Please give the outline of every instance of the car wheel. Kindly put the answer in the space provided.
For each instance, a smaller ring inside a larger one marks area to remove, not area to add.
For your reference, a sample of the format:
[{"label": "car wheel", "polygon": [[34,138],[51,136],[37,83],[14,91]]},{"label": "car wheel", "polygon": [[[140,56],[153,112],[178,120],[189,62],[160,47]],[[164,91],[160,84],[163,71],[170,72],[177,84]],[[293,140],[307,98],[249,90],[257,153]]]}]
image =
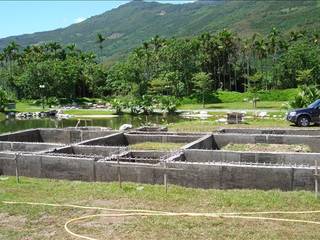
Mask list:
[{"label": "car wheel", "polygon": [[307,116],[300,116],[297,121],[298,126],[303,127],[308,127],[310,124],[310,118]]}]

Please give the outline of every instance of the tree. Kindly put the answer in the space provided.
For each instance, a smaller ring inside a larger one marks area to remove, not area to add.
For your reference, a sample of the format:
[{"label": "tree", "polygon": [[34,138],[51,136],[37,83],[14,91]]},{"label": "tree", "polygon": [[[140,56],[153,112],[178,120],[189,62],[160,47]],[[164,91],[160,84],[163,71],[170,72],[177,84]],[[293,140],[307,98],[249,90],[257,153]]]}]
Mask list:
[{"label": "tree", "polygon": [[97,43],[99,44],[100,54],[102,58],[103,52],[102,54],[103,46],[103,42],[106,40],[101,33],[98,33],[97,36],[96,44]]},{"label": "tree", "polygon": [[205,106],[205,95],[209,92],[210,92],[209,87],[211,84],[212,80],[210,77],[210,75],[204,72],[200,72],[195,74],[194,75],[192,79],[198,91],[202,96],[202,101],[203,109]]},{"label": "tree", "polygon": [[247,76],[249,82],[248,91],[252,94],[252,98],[253,108],[256,109],[257,103],[258,99],[259,100],[258,96],[258,92],[261,88],[261,83],[263,79],[263,73],[259,72],[258,72],[253,75]]},{"label": "tree", "polygon": [[0,89],[0,112],[4,112],[6,105],[10,100],[11,99],[7,91],[5,91],[1,86]]},{"label": "tree", "polygon": [[312,74],[313,69],[307,69],[303,70],[298,70],[297,73],[297,82],[305,85],[309,85],[312,84],[313,77]]}]

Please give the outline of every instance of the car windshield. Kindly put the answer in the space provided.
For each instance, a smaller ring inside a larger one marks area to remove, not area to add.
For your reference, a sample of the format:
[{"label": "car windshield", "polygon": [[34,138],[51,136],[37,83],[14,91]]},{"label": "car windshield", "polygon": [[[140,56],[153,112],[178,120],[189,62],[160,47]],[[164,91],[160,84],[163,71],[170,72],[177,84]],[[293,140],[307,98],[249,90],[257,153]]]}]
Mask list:
[{"label": "car windshield", "polygon": [[320,104],[320,99],[318,100],[317,100],[309,105],[308,108],[315,108],[319,106]]}]

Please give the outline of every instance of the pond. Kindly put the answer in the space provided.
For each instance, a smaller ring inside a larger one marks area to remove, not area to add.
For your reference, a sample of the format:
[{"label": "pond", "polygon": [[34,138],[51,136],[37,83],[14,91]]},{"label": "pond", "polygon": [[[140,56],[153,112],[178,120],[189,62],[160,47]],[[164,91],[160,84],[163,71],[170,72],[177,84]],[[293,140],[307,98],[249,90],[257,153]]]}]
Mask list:
[{"label": "pond", "polygon": [[[92,122],[90,121],[88,122],[88,126],[94,126],[109,127],[113,129],[117,129],[123,124],[132,124],[135,128],[149,123],[165,125],[165,124],[174,123],[187,120],[178,115],[169,115],[165,117],[161,115],[148,115],[150,116],[140,115],[133,116],[131,115],[125,114],[116,117],[108,118],[92,118]],[[4,115],[0,115],[0,133],[17,131],[20,130],[34,128],[54,128],[71,127],[75,127],[78,121],[77,119],[68,119],[58,120],[53,118],[35,119],[27,119],[23,120],[13,119],[6,119]],[[80,126],[84,126],[84,122],[82,122]]]}]

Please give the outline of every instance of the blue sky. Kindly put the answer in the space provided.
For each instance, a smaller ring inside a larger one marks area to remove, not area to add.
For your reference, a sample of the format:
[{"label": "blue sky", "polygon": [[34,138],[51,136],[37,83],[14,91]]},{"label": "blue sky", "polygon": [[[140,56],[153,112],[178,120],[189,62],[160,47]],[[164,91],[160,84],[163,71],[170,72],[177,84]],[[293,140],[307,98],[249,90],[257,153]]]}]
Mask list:
[{"label": "blue sky", "polygon": [[[119,1],[104,0],[106,1],[0,1],[0,38],[10,36],[49,30],[66,27],[74,23],[82,21],[87,18],[117,7],[128,2],[124,0]],[[168,0],[160,2],[168,2],[176,4],[186,2],[185,0]]]}]

